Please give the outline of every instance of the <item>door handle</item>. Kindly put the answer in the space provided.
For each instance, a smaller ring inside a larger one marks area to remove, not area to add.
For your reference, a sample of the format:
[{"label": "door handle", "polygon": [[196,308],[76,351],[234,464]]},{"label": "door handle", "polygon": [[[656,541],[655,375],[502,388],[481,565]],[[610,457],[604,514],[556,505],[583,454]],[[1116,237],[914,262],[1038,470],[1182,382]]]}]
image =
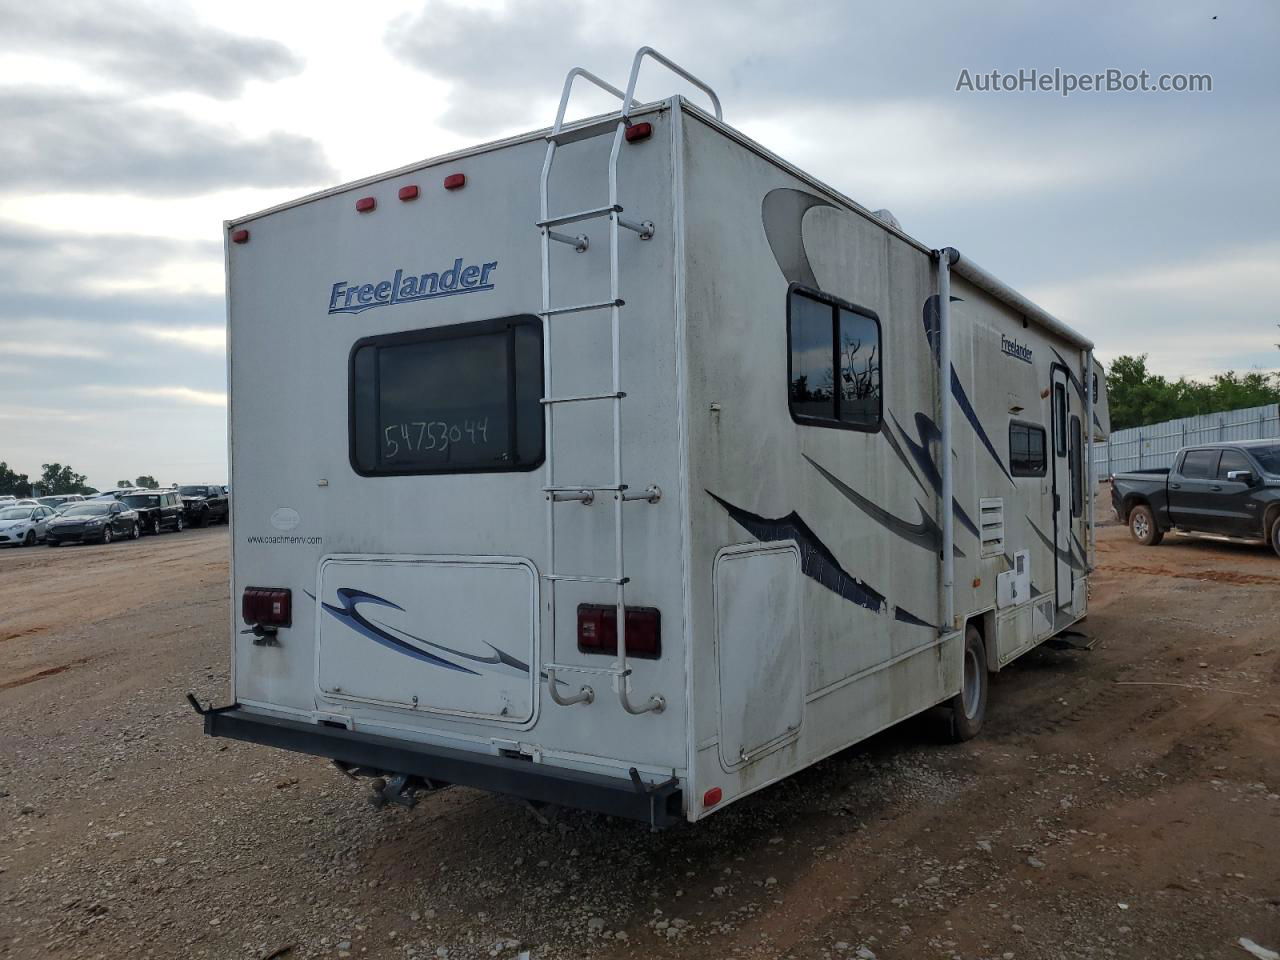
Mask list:
[{"label": "door handle", "polygon": [[1177,483],[1169,483],[1168,485],[1170,489],[1181,489],[1181,485]]},{"label": "door handle", "polygon": [[1222,489],[1221,485],[1213,484],[1210,489],[1213,491],[1221,491]]}]

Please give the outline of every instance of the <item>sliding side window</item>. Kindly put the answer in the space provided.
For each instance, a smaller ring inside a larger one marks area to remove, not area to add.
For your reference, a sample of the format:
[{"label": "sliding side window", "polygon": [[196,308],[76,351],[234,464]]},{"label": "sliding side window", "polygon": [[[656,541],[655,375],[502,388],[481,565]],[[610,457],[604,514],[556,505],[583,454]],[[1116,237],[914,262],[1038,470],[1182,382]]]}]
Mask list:
[{"label": "sliding side window", "polygon": [[1011,472],[1013,476],[1030,477],[1044,477],[1047,471],[1046,446],[1046,431],[1042,426],[1014,421],[1009,424],[1009,443]]},{"label": "sliding side window", "polygon": [[803,424],[874,432],[880,429],[883,401],[881,328],[875,313],[817,292],[793,286],[788,298],[789,407],[793,420]]},{"label": "sliding side window", "polygon": [[533,469],[543,460],[544,437],[542,404],[542,334],[540,321],[530,315],[366,338],[355,343],[350,357],[350,460],[356,472],[366,476],[480,472],[525,471]]}]

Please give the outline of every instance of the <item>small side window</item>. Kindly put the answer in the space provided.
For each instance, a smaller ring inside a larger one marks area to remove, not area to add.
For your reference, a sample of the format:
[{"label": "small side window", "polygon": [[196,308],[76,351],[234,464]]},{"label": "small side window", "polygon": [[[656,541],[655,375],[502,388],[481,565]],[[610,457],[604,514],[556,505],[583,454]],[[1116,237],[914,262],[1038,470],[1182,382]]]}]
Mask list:
[{"label": "small side window", "polygon": [[1205,450],[1192,450],[1187,452],[1184,457],[1180,473],[1187,478],[1211,479],[1216,477],[1220,451],[1216,449],[1209,449]]},{"label": "small side window", "polygon": [[1218,469],[1217,478],[1226,480],[1229,472],[1236,471],[1254,471],[1252,465],[1242,453],[1236,450],[1228,449],[1222,451]]},{"label": "small side window", "polygon": [[1061,382],[1054,385],[1054,414],[1055,452],[1057,456],[1067,456],[1067,398],[1065,386]]},{"label": "small side window", "polygon": [[1071,419],[1071,424],[1069,460],[1071,483],[1071,516],[1080,517],[1083,511],[1084,495],[1082,435],[1081,419],[1073,415]]},{"label": "small side window", "polygon": [[788,297],[788,401],[792,418],[798,423],[874,432],[880,429],[883,402],[882,343],[879,319],[873,312],[803,288],[793,287]]},{"label": "small side window", "polygon": [[1041,426],[1014,421],[1010,423],[1009,434],[1010,468],[1013,476],[1030,477],[1044,477],[1047,471],[1046,448],[1046,431]]}]

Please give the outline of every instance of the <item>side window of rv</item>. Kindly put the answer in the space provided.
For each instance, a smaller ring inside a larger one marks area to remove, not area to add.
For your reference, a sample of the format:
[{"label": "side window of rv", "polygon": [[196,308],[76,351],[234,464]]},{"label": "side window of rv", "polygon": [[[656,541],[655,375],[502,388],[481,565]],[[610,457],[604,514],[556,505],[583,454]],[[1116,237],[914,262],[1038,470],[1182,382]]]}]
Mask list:
[{"label": "side window of rv", "polygon": [[791,415],[798,423],[877,432],[881,422],[883,395],[881,334],[879,320],[873,312],[800,288],[792,288],[788,301],[789,403]]},{"label": "side window of rv", "polygon": [[1047,471],[1046,448],[1046,432],[1043,427],[1024,423],[1010,422],[1009,433],[1010,467],[1013,476],[1034,477],[1044,477]]},{"label": "side window of rv", "polygon": [[531,315],[372,337],[356,342],[350,361],[350,459],[357,472],[365,476],[444,473],[522,471],[534,469],[543,459],[542,364],[542,325]]},{"label": "side window of rv", "polygon": [[1054,385],[1054,397],[1055,451],[1057,456],[1067,456],[1067,396],[1065,386],[1060,383]]}]

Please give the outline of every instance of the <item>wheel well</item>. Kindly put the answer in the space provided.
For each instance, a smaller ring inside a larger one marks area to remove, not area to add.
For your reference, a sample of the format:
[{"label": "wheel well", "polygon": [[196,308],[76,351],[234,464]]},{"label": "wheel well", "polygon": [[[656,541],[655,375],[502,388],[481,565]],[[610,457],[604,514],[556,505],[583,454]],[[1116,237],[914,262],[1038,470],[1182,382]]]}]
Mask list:
[{"label": "wheel well", "polygon": [[1149,502],[1144,495],[1136,494],[1129,494],[1122,502],[1122,521],[1127,524],[1129,521],[1130,515],[1134,508],[1140,505],[1150,507]]},{"label": "wheel well", "polygon": [[1263,532],[1264,536],[1269,536],[1273,524],[1278,516],[1280,516],[1280,500],[1269,505],[1264,513]]},{"label": "wheel well", "polygon": [[997,653],[991,640],[996,634],[995,623],[996,611],[992,609],[968,618],[965,629],[970,625],[974,626],[982,638],[986,654],[987,668],[989,672],[997,672],[999,668]]}]

